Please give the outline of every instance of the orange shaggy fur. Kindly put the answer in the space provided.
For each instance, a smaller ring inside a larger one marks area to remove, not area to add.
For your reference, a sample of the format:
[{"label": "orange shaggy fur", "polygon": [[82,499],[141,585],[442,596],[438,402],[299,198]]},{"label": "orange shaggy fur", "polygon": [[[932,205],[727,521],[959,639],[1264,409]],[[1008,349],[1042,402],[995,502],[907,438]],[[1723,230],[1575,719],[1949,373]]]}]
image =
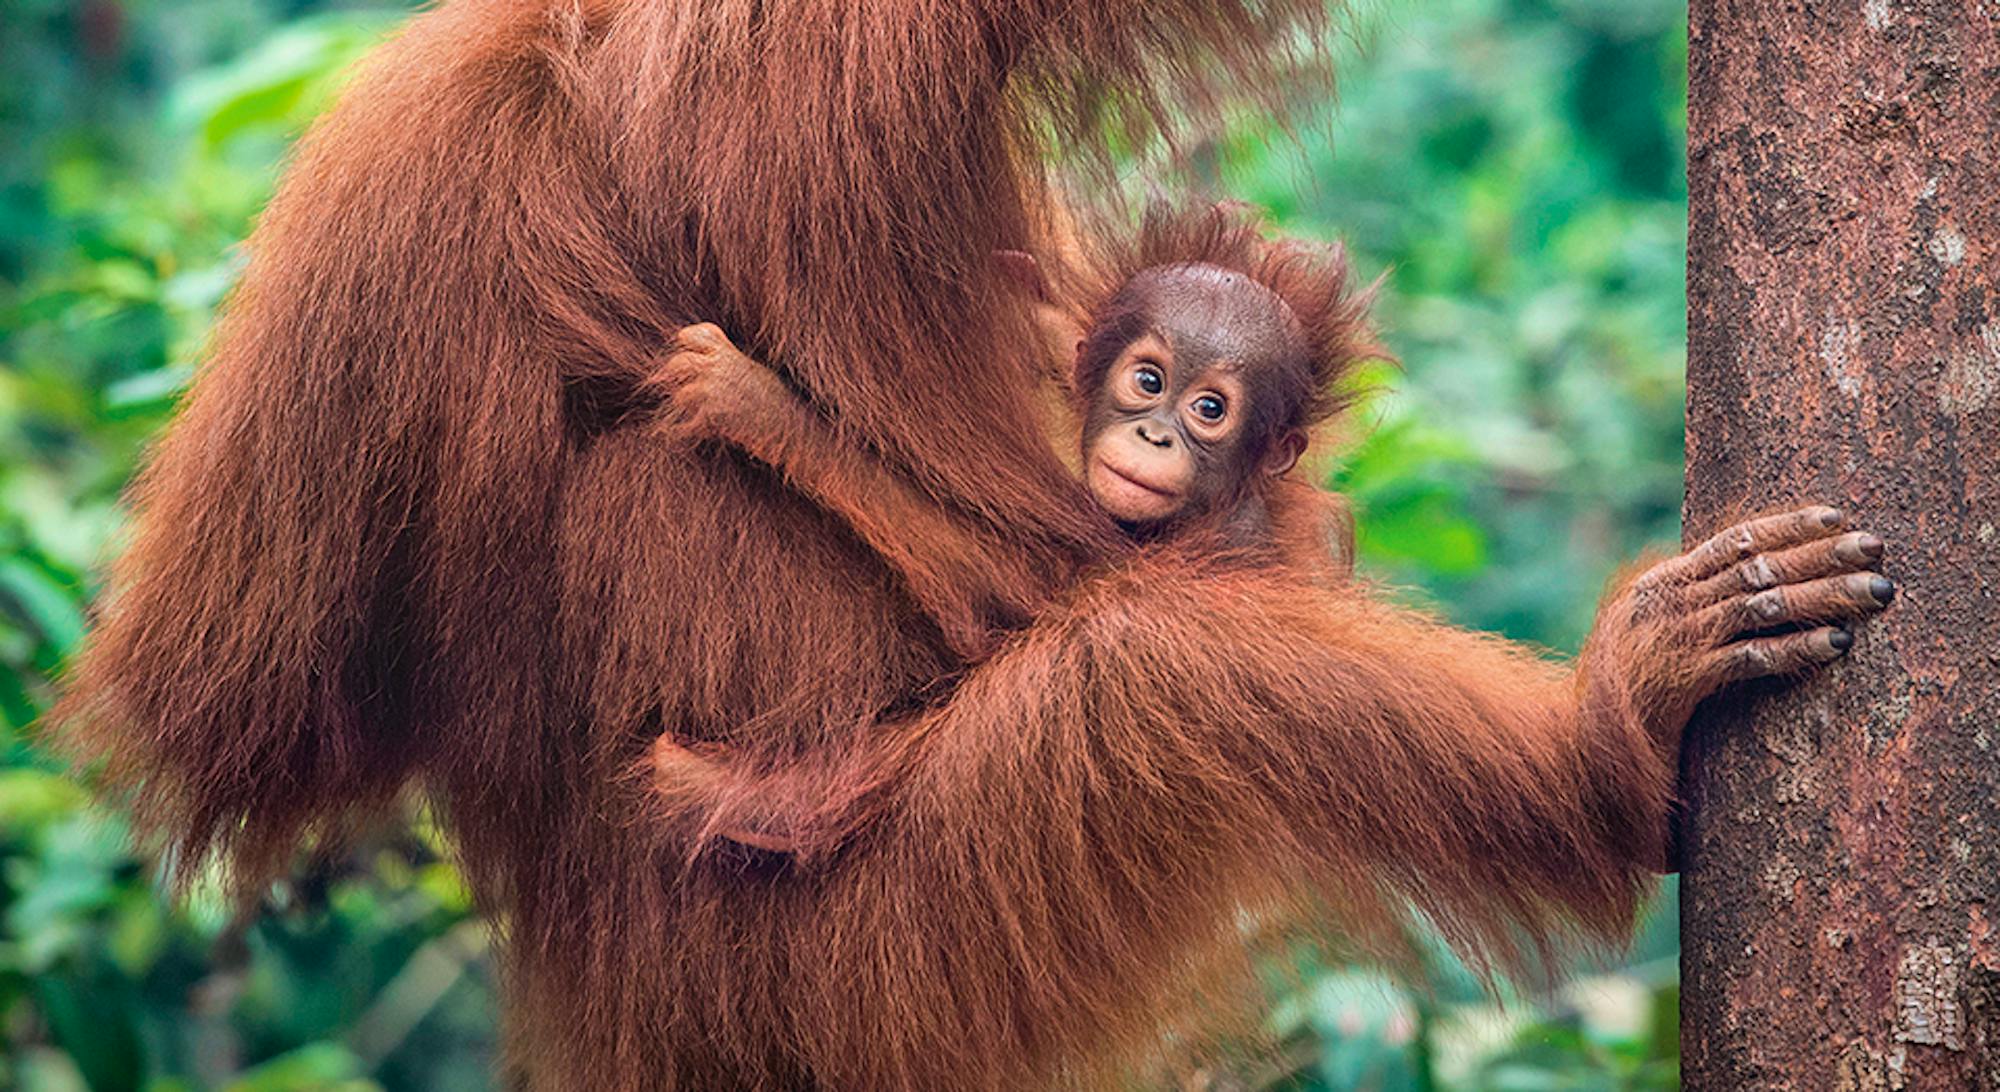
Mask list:
[{"label": "orange shaggy fur", "polygon": [[[501,934],[512,1065],[533,1089],[914,1089],[1100,1086],[1143,1071],[1210,985],[1242,970],[1240,923],[1331,903],[1345,928],[1379,936],[1413,904],[1466,944],[1507,950],[1512,929],[1621,931],[1658,848],[1679,724],[1646,724],[1615,680],[1630,651],[1593,651],[1583,676],[1327,584],[1171,546],[1135,553],[1043,443],[1030,402],[1044,359],[1028,312],[993,272],[996,249],[1049,250],[1043,142],[1074,150],[1281,84],[1323,16],[1321,0],[893,0],[454,0],[411,21],[309,136],[249,245],[250,263],[189,400],[134,489],[135,529],[61,713],[74,743],[192,863],[220,856],[246,891],[280,871],[301,839],[376,814],[410,786],[436,803]],[[644,380],[680,325],[716,320],[783,373],[841,430],[934,498],[954,555],[1009,558],[1007,597],[1029,623],[989,660],[970,667],[864,539],[750,459],[667,436]],[[914,723],[924,739],[872,825],[823,868],[748,870],[687,854],[692,837],[633,771],[664,729],[779,765],[860,746],[885,725]]]}]

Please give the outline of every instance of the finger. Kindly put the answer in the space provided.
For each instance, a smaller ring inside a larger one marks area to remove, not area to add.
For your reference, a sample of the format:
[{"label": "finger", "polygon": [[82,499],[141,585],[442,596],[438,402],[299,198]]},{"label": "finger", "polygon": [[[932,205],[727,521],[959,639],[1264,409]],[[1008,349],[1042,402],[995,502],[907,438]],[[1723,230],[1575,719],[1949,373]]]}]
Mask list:
[{"label": "finger", "polygon": [[799,843],[795,837],[781,833],[761,830],[747,825],[726,824],[714,828],[713,832],[715,836],[738,845],[773,854],[790,855],[799,851]]},{"label": "finger", "polygon": [[680,328],[675,339],[677,347],[682,350],[700,352],[715,352],[728,347],[732,344],[722,329],[714,323],[697,323]]},{"label": "finger", "polygon": [[1893,601],[1896,589],[1892,581],[1876,573],[1859,572],[1773,588],[1707,608],[1698,615],[1697,628],[1718,642],[1742,633],[1792,625],[1855,621],[1880,612]]},{"label": "finger", "polygon": [[656,358],[642,379],[643,386],[670,394],[686,384],[699,371],[694,362],[699,358],[685,351],[677,350]]},{"label": "finger", "polygon": [[1703,662],[1702,673],[1708,688],[1757,678],[1801,673],[1838,659],[1852,647],[1853,635],[1845,629],[1827,627],[1817,629],[1739,642],[1709,654]]},{"label": "finger", "polygon": [[663,388],[673,395],[679,395],[715,372],[714,358],[695,351],[680,351],[671,355],[656,369],[652,378],[653,385]]},{"label": "finger", "polygon": [[1851,532],[1772,553],[1758,553],[1693,586],[1686,601],[1692,606],[1704,606],[1782,585],[1795,584],[1834,574],[1873,567],[1883,556],[1885,548],[1881,538],[1865,532]]},{"label": "finger", "polygon": [[1689,552],[1661,566],[1672,577],[1688,581],[1699,581],[1715,575],[1730,566],[1759,554],[1787,548],[1831,535],[1844,524],[1844,515],[1840,510],[1825,506],[1813,506],[1740,523],[1713,536]]},{"label": "finger", "polygon": [[714,431],[705,408],[681,399],[670,399],[656,409],[651,420],[651,427],[658,432],[688,443],[698,443],[710,438]]}]

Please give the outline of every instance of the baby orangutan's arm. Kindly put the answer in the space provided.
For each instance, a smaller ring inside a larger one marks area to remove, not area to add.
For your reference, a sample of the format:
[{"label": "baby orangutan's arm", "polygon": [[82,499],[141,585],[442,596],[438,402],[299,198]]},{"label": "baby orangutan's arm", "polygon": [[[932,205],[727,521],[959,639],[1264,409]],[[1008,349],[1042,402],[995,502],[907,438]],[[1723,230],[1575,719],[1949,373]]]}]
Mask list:
[{"label": "baby orangutan's arm", "polygon": [[845,436],[769,367],[741,352],[718,326],[700,323],[680,330],[675,352],[661,367],[657,380],[671,392],[669,416],[676,430],[693,439],[725,442],[773,468],[844,521],[895,571],[956,652],[972,663],[986,658],[1006,631],[1027,623],[1038,604],[1023,603],[1003,589],[1054,585],[1046,573],[1039,580],[1024,561],[889,466],[862,442]]}]

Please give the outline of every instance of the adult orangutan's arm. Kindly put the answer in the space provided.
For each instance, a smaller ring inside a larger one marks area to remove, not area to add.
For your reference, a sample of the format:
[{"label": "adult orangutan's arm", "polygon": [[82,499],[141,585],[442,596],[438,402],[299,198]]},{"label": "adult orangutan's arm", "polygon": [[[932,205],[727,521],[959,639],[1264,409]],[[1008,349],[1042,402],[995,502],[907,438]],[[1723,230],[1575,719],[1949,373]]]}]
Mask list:
[{"label": "adult orangutan's arm", "polygon": [[[1696,700],[1733,680],[1803,670],[1841,655],[1846,623],[1880,610],[1887,592],[1870,572],[1881,543],[1841,529],[1831,510],[1813,509],[1737,527],[1691,553],[1652,568],[1610,598],[1579,665],[1570,669],[1488,636],[1463,631],[1279,566],[1221,567],[1213,556],[1171,548],[1145,552],[1082,585],[965,678],[947,703],[896,732],[910,732],[907,770],[834,862],[809,874],[830,913],[791,939],[815,954],[787,986],[809,1008],[890,991],[928,1034],[959,1026],[1024,1027],[1055,1037],[1024,1057],[1088,1060],[1125,1027],[1156,1027],[1249,921],[1335,921],[1346,941],[1393,945],[1413,907],[1463,948],[1504,964],[1576,929],[1621,937],[1651,874],[1664,865],[1665,829],[1682,726]],[[862,1013],[819,1029],[851,1082],[947,1079],[914,1037]],[[1780,636],[1755,636],[1785,623],[1806,627]]]},{"label": "adult orangutan's arm", "polygon": [[[954,832],[966,853],[1010,853],[1039,839],[1096,837],[1078,826],[1087,813],[1116,819],[1101,852],[1144,858],[1140,837],[1177,845],[1225,870],[1223,888],[1252,874],[1321,874],[1356,892],[1406,897],[1472,939],[1496,944],[1518,923],[1549,929],[1571,917],[1609,932],[1622,926],[1643,875],[1664,866],[1664,828],[1682,727],[1697,702],[1732,681],[1802,671],[1841,656],[1853,638],[1840,626],[1883,609],[1893,589],[1868,568],[1882,555],[1879,539],[1841,530],[1838,512],[1809,509],[1747,523],[1645,572],[1609,599],[1578,666],[1569,671],[1517,647],[1378,603],[1356,585],[1330,584],[1288,567],[1223,567],[1193,551],[1170,548],[1142,556],[1057,605],[994,659],[972,671],[948,706],[910,724],[879,726],[876,741],[812,769],[761,782],[734,769],[726,778],[765,814],[810,815],[814,855],[859,831],[894,796],[907,821]],[[808,829],[787,817],[776,833]]]}]

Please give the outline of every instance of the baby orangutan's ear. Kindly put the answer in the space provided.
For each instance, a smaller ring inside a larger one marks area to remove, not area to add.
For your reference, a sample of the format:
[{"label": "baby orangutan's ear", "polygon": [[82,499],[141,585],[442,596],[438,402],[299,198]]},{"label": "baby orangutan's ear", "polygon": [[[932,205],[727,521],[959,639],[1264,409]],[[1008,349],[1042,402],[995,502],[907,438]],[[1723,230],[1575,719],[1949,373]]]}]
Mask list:
[{"label": "baby orangutan's ear", "polygon": [[1276,438],[1262,460],[1261,468],[1268,476],[1277,477],[1288,473],[1296,464],[1307,447],[1307,436],[1303,430],[1291,428]]}]

